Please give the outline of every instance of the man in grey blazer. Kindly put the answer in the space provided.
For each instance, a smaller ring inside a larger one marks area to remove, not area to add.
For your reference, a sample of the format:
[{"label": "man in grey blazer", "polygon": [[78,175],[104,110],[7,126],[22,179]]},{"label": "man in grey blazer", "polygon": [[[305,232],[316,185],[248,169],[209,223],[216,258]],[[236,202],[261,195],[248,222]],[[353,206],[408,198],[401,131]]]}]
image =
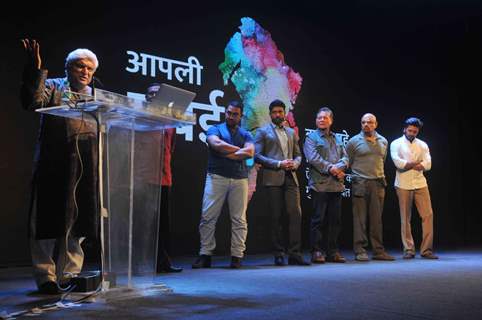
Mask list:
[{"label": "man in grey blazer", "polygon": [[[285,264],[284,255],[288,253],[288,265],[310,265],[303,258],[301,254],[301,211],[299,185],[296,172],[301,162],[301,153],[298,143],[299,139],[294,130],[284,126],[286,105],[280,100],[275,100],[268,105],[272,122],[257,130],[255,138],[255,162],[261,164],[261,183],[266,189],[268,196],[268,202],[272,220],[272,239],[274,250],[274,265],[281,266]],[[288,247],[285,248],[283,236],[283,222],[286,214],[288,222]]]}]

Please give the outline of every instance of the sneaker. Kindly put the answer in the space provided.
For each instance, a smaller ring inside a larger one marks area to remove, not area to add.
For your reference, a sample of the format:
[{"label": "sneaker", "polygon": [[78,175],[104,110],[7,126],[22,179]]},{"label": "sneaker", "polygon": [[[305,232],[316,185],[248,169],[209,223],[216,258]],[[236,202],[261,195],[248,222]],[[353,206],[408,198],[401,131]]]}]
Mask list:
[{"label": "sneaker", "polygon": [[233,256],[231,258],[230,268],[237,269],[241,268],[242,264],[241,263],[242,258],[241,257],[237,257]]},{"label": "sneaker", "polygon": [[374,255],[372,257],[373,260],[388,261],[394,261],[395,259],[394,257],[385,252],[381,252]]},{"label": "sneaker", "polygon": [[211,266],[211,256],[207,255],[200,255],[192,265],[192,268],[195,269],[206,268],[210,268]]},{"label": "sneaker", "polygon": [[367,253],[363,252],[365,253],[362,253],[356,254],[355,259],[356,261],[365,262],[369,261],[369,257],[368,257]]}]

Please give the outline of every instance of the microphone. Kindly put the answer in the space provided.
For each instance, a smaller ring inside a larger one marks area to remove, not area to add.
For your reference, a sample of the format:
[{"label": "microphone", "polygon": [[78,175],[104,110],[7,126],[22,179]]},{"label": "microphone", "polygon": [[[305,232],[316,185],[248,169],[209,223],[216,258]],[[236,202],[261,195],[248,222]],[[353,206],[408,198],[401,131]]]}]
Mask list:
[{"label": "microphone", "polygon": [[93,76],[92,79],[92,96],[94,97],[94,101],[96,99],[95,90],[96,88],[96,84],[102,88],[104,87],[103,83],[100,80],[100,79],[95,76]]},{"label": "microphone", "polygon": [[104,88],[104,84],[102,82],[98,77],[94,76],[92,78],[92,85],[94,89],[95,84],[97,84],[97,87]]}]

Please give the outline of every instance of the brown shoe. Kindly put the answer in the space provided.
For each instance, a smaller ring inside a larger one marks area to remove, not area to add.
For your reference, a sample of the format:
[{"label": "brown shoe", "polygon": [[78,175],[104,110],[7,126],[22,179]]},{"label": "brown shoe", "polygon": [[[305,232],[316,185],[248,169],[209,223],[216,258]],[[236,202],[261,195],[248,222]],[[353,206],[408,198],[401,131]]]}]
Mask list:
[{"label": "brown shoe", "polygon": [[326,261],[328,262],[341,263],[345,263],[346,261],[346,259],[338,252],[332,255],[328,256],[327,255]]},{"label": "brown shoe", "polygon": [[411,252],[405,252],[403,255],[403,259],[413,259],[415,258],[415,254]]},{"label": "brown shoe", "polygon": [[325,256],[319,251],[315,251],[312,253],[312,257],[311,259],[312,263],[321,264],[325,263]]},{"label": "brown shoe", "polygon": [[430,252],[431,253],[423,254],[421,256],[422,258],[429,259],[439,259],[439,257],[434,254]]},{"label": "brown shoe", "polygon": [[374,255],[372,257],[373,260],[388,261],[394,261],[395,259],[394,257],[385,252],[381,252]]}]

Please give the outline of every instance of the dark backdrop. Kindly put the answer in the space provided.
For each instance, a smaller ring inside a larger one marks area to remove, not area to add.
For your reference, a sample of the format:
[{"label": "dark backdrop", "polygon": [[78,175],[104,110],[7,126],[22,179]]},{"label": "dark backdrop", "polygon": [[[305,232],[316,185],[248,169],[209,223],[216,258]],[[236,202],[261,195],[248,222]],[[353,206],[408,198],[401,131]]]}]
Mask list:
[{"label": "dark backdrop", "polygon": [[[315,113],[321,105],[331,106],[335,114],[334,131],[346,130],[351,136],[359,132],[359,119],[364,112],[372,112],[378,117],[380,133],[391,141],[401,136],[401,122],[408,116],[418,116],[426,123],[419,137],[430,145],[433,162],[432,170],[427,174],[435,215],[435,247],[479,245],[482,241],[480,199],[481,174],[478,154],[481,138],[478,116],[481,66],[481,7],[474,1],[455,1],[419,1],[408,4],[402,1],[344,2],[340,4],[306,4],[299,2],[290,6],[271,3],[239,6],[232,4],[188,4],[168,7],[154,3],[80,6],[71,8],[38,6],[3,14],[1,28],[6,35],[2,38],[0,128],[1,132],[0,189],[2,208],[0,212],[0,265],[29,263],[27,236],[27,211],[33,151],[38,127],[38,115],[22,111],[18,99],[18,95],[24,56],[20,43],[22,37],[31,37],[39,40],[44,64],[53,77],[62,76],[64,59],[67,53],[78,47],[90,48],[99,56],[100,66],[97,74],[107,90],[124,94],[128,91],[141,93],[151,81],[167,82],[161,74],[156,79],[126,72],[127,60],[126,50],[131,50],[184,61],[191,55],[196,56],[204,67],[201,87],[173,81],[169,83],[197,92],[196,102],[208,103],[211,90],[218,89],[224,91],[224,97],[218,100],[218,105],[226,105],[229,100],[238,98],[232,86],[223,86],[222,77],[217,67],[224,59],[224,47],[239,26],[241,17],[250,16],[270,33],[289,65],[303,77],[303,85],[296,104],[295,114],[303,141],[305,128],[314,128]],[[172,250],[174,254],[195,254],[198,249],[198,224],[207,157],[206,146],[196,138],[201,129],[197,126],[194,132],[194,141],[188,142],[178,134],[173,166],[174,181]],[[269,214],[263,190],[259,188],[248,208],[249,233],[246,253],[266,252],[270,251],[269,228]],[[389,183],[384,214],[384,237],[387,247],[401,249],[397,198],[393,189],[394,167],[389,156],[386,163],[386,172]],[[343,248],[352,248],[351,201],[345,198],[343,206],[343,229],[340,239]],[[225,214],[218,223],[218,252],[229,252],[229,223]],[[307,225],[311,210],[311,202],[303,196],[304,242],[307,249]],[[414,229],[416,240],[420,239],[420,228],[417,222]]]}]

